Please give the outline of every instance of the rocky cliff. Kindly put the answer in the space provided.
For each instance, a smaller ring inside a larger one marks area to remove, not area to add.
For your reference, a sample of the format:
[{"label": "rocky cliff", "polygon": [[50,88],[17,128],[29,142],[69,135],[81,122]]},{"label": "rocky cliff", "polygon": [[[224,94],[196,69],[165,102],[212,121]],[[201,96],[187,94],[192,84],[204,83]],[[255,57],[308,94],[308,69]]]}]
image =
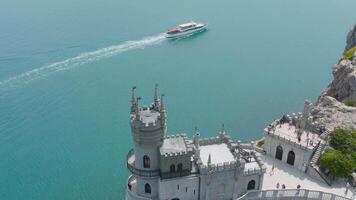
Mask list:
[{"label": "rocky cliff", "polygon": [[[315,108],[312,114],[315,121],[323,127],[330,131],[331,131],[336,127],[341,127],[356,130],[356,107],[347,106],[343,103],[346,101],[356,101],[356,52],[355,52],[353,60],[341,59],[339,61],[333,68],[333,80],[321,94],[318,99],[316,103]],[[356,23],[348,34],[347,38],[347,42],[345,52],[350,49],[356,45]]]},{"label": "rocky cliff", "polygon": [[356,46],[356,23],[354,26],[349,32],[347,36],[347,43],[345,48],[345,52],[351,48],[355,46]]}]

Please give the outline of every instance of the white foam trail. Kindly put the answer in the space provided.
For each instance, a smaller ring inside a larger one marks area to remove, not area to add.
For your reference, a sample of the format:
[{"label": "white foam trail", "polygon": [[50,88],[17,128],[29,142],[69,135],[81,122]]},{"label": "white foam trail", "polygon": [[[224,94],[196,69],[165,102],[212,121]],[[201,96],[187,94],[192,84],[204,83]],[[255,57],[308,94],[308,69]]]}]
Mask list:
[{"label": "white foam trail", "polygon": [[3,88],[5,86],[19,86],[43,78],[47,77],[52,74],[62,71],[72,69],[81,65],[99,60],[105,58],[110,57],[134,49],[143,48],[147,46],[159,44],[161,42],[165,39],[164,34],[160,34],[155,36],[146,37],[140,40],[134,41],[128,41],[118,45],[115,45],[99,49],[95,51],[83,53],[75,57],[70,58],[65,60],[40,67],[6,79],[0,82],[0,88]]}]

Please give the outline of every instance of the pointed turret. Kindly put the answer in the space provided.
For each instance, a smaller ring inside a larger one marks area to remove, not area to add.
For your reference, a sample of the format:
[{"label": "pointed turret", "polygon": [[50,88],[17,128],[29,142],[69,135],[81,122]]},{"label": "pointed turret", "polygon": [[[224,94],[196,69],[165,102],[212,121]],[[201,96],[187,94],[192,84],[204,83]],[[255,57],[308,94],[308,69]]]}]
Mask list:
[{"label": "pointed turret", "polygon": [[133,86],[131,92],[132,92],[131,105],[131,113],[133,114],[137,114],[138,110],[138,99],[135,94],[136,86]]},{"label": "pointed turret", "polygon": [[219,136],[220,138],[224,138],[225,136],[225,131],[224,124],[222,124],[222,126],[219,132]]},{"label": "pointed turret", "polygon": [[199,144],[200,137],[200,133],[197,127],[195,127],[195,132],[193,137],[194,143],[196,149],[199,149],[200,145]]},{"label": "pointed turret", "polygon": [[208,161],[207,162],[208,166],[211,166],[211,154],[209,154]]},{"label": "pointed turret", "polygon": [[164,94],[161,94],[160,106],[159,110],[161,118],[161,125],[164,130],[163,131],[165,134],[167,127],[166,121],[167,119],[167,115],[165,109],[163,100]]},{"label": "pointed turret", "polygon": [[157,84],[155,84],[155,88],[154,99],[154,108],[156,109],[160,109],[160,102],[158,88],[159,85]]}]

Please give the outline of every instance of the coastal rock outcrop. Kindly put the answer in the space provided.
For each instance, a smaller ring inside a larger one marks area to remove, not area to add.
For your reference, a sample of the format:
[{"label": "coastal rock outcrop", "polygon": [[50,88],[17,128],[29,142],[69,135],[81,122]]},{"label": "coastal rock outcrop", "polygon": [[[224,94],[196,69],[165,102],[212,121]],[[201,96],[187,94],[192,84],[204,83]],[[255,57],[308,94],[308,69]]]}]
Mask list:
[{"label": "coastal rock outcrop", "polygon": [[352,130],[356,130],[356,107],[347,106],[343,103],[340,102],[334,98],[329,96],[320,96],[318,102],[313,110],[311,114],[312,114],[314,121],[324,128],[330,132],[335,128],[340,127]]},{"label": "coastal rock outcrop", "polygon": [[355,46],[356,46],[356,23],[351,30],[349,32],[347,36],[347,41],[346,41],[347,43],[345,48],[345,52],[351,48]]},{"label": "coastal rock outcrop", "polygon": [[320,95],[322,96],[329,96],[333,97],[339,101],[342,102],[349,99],[354,100],[356,100],[356,63],[352,62],[354,61],[345,60],[341,60],[339,63],[334,66],[333,71],[333,77],[334,77],[333,81],[329,84],[325,91]]},{"label": "coastal rock outcrop", "polygon": [[[356,130],[356,107],[348,106],[344,104],[347,101],[356,101],[356,56],[355,54],[353,60],[341,59],[333,68],[333,80],[321,94],[317,101],[314,109],[312,115],[315,121],[323,127],[330,131],[337,127],[348,128],[346,129]],[[345,50],[345,52],[356,45],[356,23],[353,28],[349,33],[347,37],[347,44]]]}]

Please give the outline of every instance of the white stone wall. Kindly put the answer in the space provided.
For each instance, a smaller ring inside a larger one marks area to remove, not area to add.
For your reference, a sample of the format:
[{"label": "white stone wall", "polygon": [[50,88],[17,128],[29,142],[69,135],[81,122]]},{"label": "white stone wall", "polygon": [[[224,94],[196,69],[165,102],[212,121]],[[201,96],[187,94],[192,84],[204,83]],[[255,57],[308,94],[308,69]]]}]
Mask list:
[{"label": "white stone wall", "polygon": [[280,140],[276,137],[266,134],[265,137],[264,150],[266,151],[267,155],[269,155],[274,158],[275,158],[277,146],[281,145],[283,149],[283,153],[282,160],[283,162],[287,162],[287,159],[289,151],[293,151],[295,154],[295,159],[294,166],[300,170],[304,172],[306,171],[306,166],[308,165],[312,155],[312,151],[313,150],[300,148],[300,146],[296,145],[285,140]]},{"label": "white stone wall", "polygon": [[234,170],[230,170],[228,171],[224,171],[216,172],[210,175],[211,176],[210,180],[210,184],[207,184],[208,179],[209,179],[208,175],[202,175],[201,178],[201,187],[200,185],[201,193],[201,199],[204,200],[215,200],[232,199],[232,197],[234,190]]},{"label": "white stone wall", "polygon": [[262,175],[255,174],[246,176],[241,173],[236,181],[234,175],[234,170],[230,171],[222,171],[211,174],[210,184],[207,184],[208,175],[201,175],[200,196],[200,200],[227,200],[236,198],[246,193],[247,189],[248,182],[251,180],[255,180],[255,189],[260,189],[263,177]]},{"label": "white stone wall", "polygon": [[[154,178],[152,179],[140,177],[140,178],[135,179],[137,180],[137,194],[140,196],[152,198],[152,199],[157,200],[158,198],[158,190],[159,192],[158,183],[158,178]],[[149,194],[145,193],[145,185],[146,183],[150,184],[151,188],[151,193]]]},{"label": "white stone wall", "polygon": [[147,169],[149,168],[143,168],[143,159],[144,155],[145,155],[149,156],[150,160],[150,170],[159,169],[159,159],[158,146],[154,146],[150,147],[135,145],[135,150],[134,148],[135,154],[135,166],[137,169],[141,169],[145,170],[145,169],[149,170]]},{"label": "white stone wall", "polygon": [[199,194],[199,177],[197,176],[185,176],[187,177],[182,177],[171,179],[164,179],[159,181],[159,199],[162,200],[170,200],[174,198],[178,198],[181,200],[198,200]]}]

